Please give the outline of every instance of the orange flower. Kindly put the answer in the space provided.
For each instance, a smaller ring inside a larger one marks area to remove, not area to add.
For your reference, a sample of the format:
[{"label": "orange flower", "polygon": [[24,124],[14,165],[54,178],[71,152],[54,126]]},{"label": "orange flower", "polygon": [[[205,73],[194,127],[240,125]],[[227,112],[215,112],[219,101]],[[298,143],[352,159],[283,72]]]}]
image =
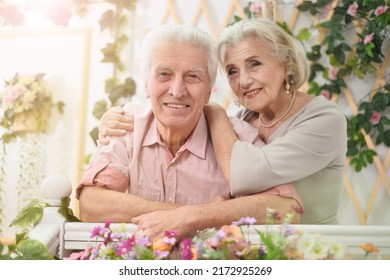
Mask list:
[{"label": "orange flower", "polygon": [[233,225],[227,226],[229,225],[225,225],[221,227],[220,232],[223,234],[222,239],[225,242],[237,242],[242,240],[243,238],[240,228],[237,226]]},{"label": "orange flower", "polygon": [[361,248],[367,253],[378,253],[379,251],[380,250],[371,243],[367,243],[360,246],[360,248]]},{"label": "orange flower", "polygon": [[191,248],[192,256],[192,260],[197,260],[199,256],[198,257],[198,252],[196,248]]},{"label": "orange flower", "polygon": [[166,251],[170,251],[172,247],[175,244],[171,244],[171,242],[168,242],[167,238],[164,237],[164,238],[159,239],[153,243],[152,248],[153,246],[153,250],[156,250],[161,252]]}]

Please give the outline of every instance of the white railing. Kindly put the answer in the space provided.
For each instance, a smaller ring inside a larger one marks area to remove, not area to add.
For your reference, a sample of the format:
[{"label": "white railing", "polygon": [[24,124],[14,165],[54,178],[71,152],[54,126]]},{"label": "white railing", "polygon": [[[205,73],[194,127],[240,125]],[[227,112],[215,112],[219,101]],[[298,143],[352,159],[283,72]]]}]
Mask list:
[{"label": "white railing", "polygon": [[[345,246],[345,255],[347,259],[363,259],[365,251],[359,247],[366,243],[371,243],[377,247],[380,251],[380,259],[390,259],[390,226],[341,225],[292,225],[296,230],[313,234],[317,233],[327,238],[335,240],[341,243]],[[98,225],[103,226],[103,223],[78,223],[72,222],[70,223],[65,223],[64,247],[68,252],[73,251],[82,250],[86,248],[88,244],[93,246],[96,242],[96,238],[91,238],[91,230]],[[248,240],[254,244],[259,243],[260,239],[256,230],[262,231],[269,230],[279,230],[280,225],[266,226],[262,225],[248,226]],[[129,234],[133,233],[137,225],[129,224],[125,224],[126,232]],[[113,226],[121,226],[121,224],[113,224]]]},{"label": "white railing", "polygon": [[[50,202],[51,207],[46,207],[42,221],[31,232],[30,236],[43,242],[48,247],[51,254],[61,259],[70,255],[72,251],[82,250],[86,248],[88,244],[94,245],[96,240],[91,237],[91,230],[98,225],[104,225],[99,223],[66,222],[64,218],[57,212],[61,197],[70,195],[71,189],[70,184],[65,182],[64,178],[59,177],[46,180],[42,185],[42,193],[45,199]],[[325,237],[337,240],[345,245],[346,249],[345,251],[347,258],[358,259],[362,259],[365,253],[360,246],[366,243],[371,243],[377,247],[380,251],[380,258],[385,259],[390,259],[390,226],[384,225],[372,226],[374,225],[292,225],[297,230],[309,233],[317,233]],[[266,226],[262,225],[249,227],[249,240],[254,243],[259,242],[259,236],[256,230],[262,231],[266,231]],[[136,228],[136,225],[130,224],[125,224],[126,233],[132,234]],[[279,230],[279,225],[270,226],[271,230]],[[45,189],[50,187],[50,191]]]}]

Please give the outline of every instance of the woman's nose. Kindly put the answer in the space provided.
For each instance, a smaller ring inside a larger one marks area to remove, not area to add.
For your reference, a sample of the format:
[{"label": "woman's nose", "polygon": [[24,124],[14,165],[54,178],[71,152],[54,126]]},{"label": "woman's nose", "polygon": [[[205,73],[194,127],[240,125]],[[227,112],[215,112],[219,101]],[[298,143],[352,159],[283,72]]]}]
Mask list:
[{"label": "woman's nose", "polygon": [[254,80],[249,74],[243,73],[242,72],[240,79],[240,85],[245,88],[245,87],[249,87],[254,81]]}]

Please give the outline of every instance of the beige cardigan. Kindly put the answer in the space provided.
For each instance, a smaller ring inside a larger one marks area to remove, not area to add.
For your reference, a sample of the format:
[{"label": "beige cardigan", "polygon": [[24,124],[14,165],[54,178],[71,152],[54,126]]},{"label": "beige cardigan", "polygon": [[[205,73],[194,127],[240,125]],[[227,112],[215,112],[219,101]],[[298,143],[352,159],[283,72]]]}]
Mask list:
[{"label": "beige cardigan", "polygon": [[[305,107],[289,118],[279,127],[271,135],[266,146],[260,148],[238,140],[234,145],[231,160],[231,188],[234,195],[250,194],[268,189],[276,185],[292,182],[295,186],[304,204],[305,212],[301,218],[301,223],[308,224],[337,224],[337,213],[342,185],[347,146],[346,123],[346,118],[337,105],[321,96],[318,96],[309,102]],[[238,116],[247,121],[254,113],[245,110]]]}]

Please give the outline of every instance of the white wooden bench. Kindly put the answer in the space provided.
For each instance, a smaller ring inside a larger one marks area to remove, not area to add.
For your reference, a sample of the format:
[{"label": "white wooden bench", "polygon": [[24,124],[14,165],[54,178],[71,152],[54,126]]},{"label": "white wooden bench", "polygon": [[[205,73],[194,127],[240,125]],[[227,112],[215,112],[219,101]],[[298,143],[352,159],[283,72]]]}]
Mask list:
[{"label": "white wooden bench", "polygon": [[[61,259],[70,255],[72,251],[82,250],[86,248],[88,244],[92,244],[96,241],[95,238],[91,238],[91,231],[95,226],[104,224],[94,223],[66,222],[64,218],[57,212],[61,197],[65,194],[69,196],[72,188],[64,184],[57,184],[53,191],[44,190],[51,187],[42,183],[42,192],[43,196],[53,207],[46,207],[43,219],[30,233],[30,237],[40,240],[47,245],[51,254]],[[372,226],[374,225],[294,225],[294,229],[311,233],[318,233],[326,237],[331,238],[343,243],[346,248],[346,258],[359,259],[363,259],[365,252],[359,247],[366,243],[371,243],[377,247],[380,251],[380,258],[385,259],[390,259],[390,226],[384,225]],[[260,225],[249,227],[249,240],[252,242],[258,242],[259,238],[256,230],[264,231],[266,226]],[[126,231],[130,234],[135,231],[136,225],[130,224],[125,224]],[[276,231],[279,226],[275,225],[271,227]],[[63,190],[58,190],[58,186],[62,186]],[[65,187],[69,189],[64,190]]]}]

